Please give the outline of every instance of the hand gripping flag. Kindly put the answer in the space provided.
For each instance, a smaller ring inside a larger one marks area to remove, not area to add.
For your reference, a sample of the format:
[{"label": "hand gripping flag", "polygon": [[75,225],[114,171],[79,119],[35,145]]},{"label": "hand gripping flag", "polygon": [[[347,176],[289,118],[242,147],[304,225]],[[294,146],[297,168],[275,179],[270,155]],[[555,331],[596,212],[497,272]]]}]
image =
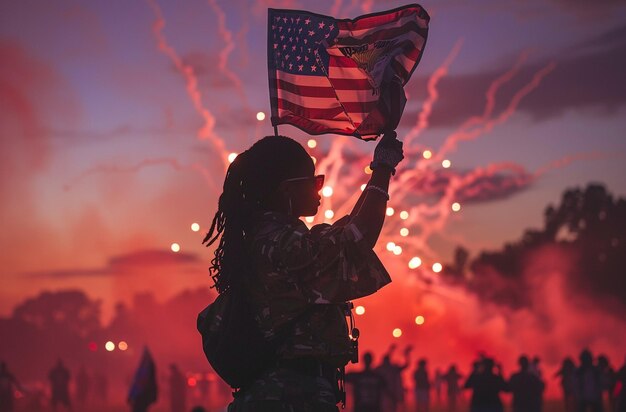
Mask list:
[{"label": "hand gripping flag", "polygon": [[291,124],[312,135],[328,133],[351,135],[368,140],[385,131],[396,127],[406,101],[402,87],[408,80],[420,61],[427,38],[429,16],[421,6],[414,4],[384,12],[365,15],[354,19],[335,19],[331,17],[298,10],[268,9],[268,67],[272,125]]}]

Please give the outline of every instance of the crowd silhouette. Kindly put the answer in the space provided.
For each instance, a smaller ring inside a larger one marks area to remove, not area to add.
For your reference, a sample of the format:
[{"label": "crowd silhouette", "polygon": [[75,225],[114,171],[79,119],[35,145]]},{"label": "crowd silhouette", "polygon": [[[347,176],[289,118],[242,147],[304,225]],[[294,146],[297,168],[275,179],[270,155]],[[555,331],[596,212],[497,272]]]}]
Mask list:
[{"label": "crowd silhouette", "polygon": [[[362,355],[362,369],[346,374],[346,382],[352,389],[352,403],[347,406],[355,412],[421,412],[438,411],[501,412],[508,410],[515,412],[543,412],[546,383],[559,384],[562,396],[560,410],[567,412],[626,412],[626,362],[616,371],[606,355],[594,356],[590,350],[584,349],[576,360],[568,357],[563,360],[559,369],[552,375],[545,377],[542,372],[540,358],[520,355],[517,369],[506,376],[501,365],[491,357],[482,354],[473,362],[467,375],[462,374],[456,364],[430,371],[428,359],[423,356],[411,362],[413,347],[407,346],[402,354],[402,362],[395,363],[393,359],[398,346],[392,344],[376,366],[371,351]],[[48,372],[48,388],[45,392],[23,386],[4,361],[0,363],[0,412],[29,411],[89,411],[95,405],[107,405],[109,385],[107,377],[103,373],[91,371],[82,364],[73,375],[62,359],[58,359]],[[169,367],[167,378],[162,380],[166,387],[165,395],[167,410],[173,412],[202,412],[207,402],[209,379],[204,386],[199,380],[196,387],[199,400],[197,405],[187,406],[191,388],[186,373],[173,363]],[[129,381],[128,409],[135,411],[148,411],[159,397],[155,363],[146,348],[133,379]],[[18,409],[15,405],[15,393],[30,400]],[[412,397],[407,395],[404,378],[410,378],[413,390]]]}]

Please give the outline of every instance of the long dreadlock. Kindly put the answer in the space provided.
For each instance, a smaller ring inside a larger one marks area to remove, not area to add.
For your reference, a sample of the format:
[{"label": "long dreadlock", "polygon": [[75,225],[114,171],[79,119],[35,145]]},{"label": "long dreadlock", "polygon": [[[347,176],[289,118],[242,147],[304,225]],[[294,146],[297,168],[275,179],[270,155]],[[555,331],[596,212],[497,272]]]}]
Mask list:
[{"label": "long dreadlock", "polygon": [[282,181],[288,178],[303,176],[311,172],[312,162],[305,149],[295,141],[285,136],[267,136],[257,142],[249,149],[238,155],[228,168],[223,187],[218,203],[218,209],[214,216],[211,226],[203,240],[207,247],[219,241],[209,268],[209,273],[219,294],[223,293],[233,285],[240,283],[249,271],[250,260],[246,240],[246,232],[250,231],[258,213],[266,210],[265,201],[271,196]]}]

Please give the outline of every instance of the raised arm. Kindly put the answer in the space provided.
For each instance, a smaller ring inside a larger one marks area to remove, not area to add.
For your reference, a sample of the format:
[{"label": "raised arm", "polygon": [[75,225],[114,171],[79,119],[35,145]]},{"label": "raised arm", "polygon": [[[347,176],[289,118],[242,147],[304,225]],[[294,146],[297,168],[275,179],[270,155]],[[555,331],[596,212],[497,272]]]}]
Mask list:
[{"label": "raised arm", "polygon": [[368,245],[373,249],[382,229],[384,221],[387,205],[389,198],[388,191],[390,179],[395,172],[395,168],[403,158],[402,142],[396,139],[396,132],[386,132],[383,137],[376,147],[373,160],[370,167],[373,171],[370,180],[357,202],[351,213],[354,222],[363,235]]}]

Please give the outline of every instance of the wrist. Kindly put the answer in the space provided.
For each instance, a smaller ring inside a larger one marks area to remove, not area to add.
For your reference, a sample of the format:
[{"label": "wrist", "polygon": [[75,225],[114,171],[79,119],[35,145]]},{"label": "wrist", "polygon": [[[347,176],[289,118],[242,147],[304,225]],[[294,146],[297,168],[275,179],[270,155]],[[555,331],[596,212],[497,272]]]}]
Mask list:
[{"label": "wrist", "polygon": [[371,162],[369,166],[372,171],[378,171],[388,173],[391,175],[395,175],[396,169],[390,165],[386,163],[375,160]]}]

